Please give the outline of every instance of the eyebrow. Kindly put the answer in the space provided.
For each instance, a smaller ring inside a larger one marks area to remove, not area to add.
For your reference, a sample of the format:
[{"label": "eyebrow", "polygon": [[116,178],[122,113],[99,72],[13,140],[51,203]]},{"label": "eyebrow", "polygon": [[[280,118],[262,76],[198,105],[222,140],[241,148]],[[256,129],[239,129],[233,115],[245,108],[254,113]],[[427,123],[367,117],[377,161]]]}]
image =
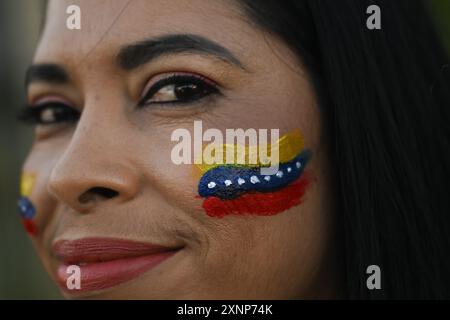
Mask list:
[{"label": "eyebrow", "polygon": [[232,64],[242,68],[241,62],[227,49],[215,42],[199,35],[187,34],[172,34],[146,40],[133,44],[127,46],[121,49],[118,55],[118,63],[122,69],[129,71],[149,62],[161,56],[180,53],[196,53],[213,56]]},{"label": "eyebrow", "polygon": [[69,78],[68,73],[64,69],[64,68],[56,64],[36,64],[31,66],[26,70],[25,83],[26,87],[30,85],[33,82],[45,82],[57,84],[64,84],[68,82]]}]

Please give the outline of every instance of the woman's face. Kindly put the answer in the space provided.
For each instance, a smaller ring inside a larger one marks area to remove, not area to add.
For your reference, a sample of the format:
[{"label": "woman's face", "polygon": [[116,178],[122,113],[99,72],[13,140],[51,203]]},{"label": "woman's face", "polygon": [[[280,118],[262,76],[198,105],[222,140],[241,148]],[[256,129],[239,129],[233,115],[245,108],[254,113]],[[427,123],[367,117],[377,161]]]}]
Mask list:
[{"label": "woman's face", "polygon": [[[35,142],[24,166],[24,175],[35,175],[29,197],[37,210],[33,219],[38,231],[30,236],[45,267],[67,297],[124,298],[203,298],[236,299],[329,297],[339,292],[329,171],[316,98],[309,79],[298,58],[285,43],[259,28],[246,17],[237,2],[191,0],[71,1],[50,1],[45,29],[34,58],[34,67],[28,77],[28,100],[31,107],[45,106],[39,116],[46,124],[37,125]],[[176,143],[170,140],[175,129],[186,128],[194,136],[194,120],[202,122],[203,129],[216,128],[225,134],[226,129],[279,129],[281,136],[293,130],[301,130],[305,145],[313,154],[306,169],[311,178],[301,203],[274,215],[232,214],[220,218],[206,214],[198,193],[199,178],[194,165],[173,163],[171,153]],[[69,290],[64,280],[65,268],[71,264],[80,265],[82,290]],[[68,30],[66,7],[75,3],[81,8],[81,30]],[[172,249],[166,253],[154,245]],[[184,83],[177,87],[174,78]]]}]

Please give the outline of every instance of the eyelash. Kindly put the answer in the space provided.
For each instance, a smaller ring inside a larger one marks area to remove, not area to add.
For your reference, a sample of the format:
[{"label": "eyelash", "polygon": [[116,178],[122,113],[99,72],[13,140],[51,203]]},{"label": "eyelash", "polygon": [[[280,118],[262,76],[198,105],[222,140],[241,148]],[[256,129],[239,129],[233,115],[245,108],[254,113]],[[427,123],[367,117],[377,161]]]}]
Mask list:
[{"label": "eyelash", "polygon": [[[150,87],[138,104],[139,108],[155,104],[185,104],[192,103],[213,94],[220,94],[220,91],[215,83],[207,79],[197,75],[175,74],[158,81]],[[80,112],[69,106],[60,102],[50,102],[35,106],[31,105],[26,106],[19,112],[18,119],[25,124],[36,125],[49,125],[59,123],[70,123],[78,121],[80,117]],[[196,93],[193,96],[184,100],[180,99],[167,101],[150,101],[152,97],[162,89],[170,85],[174,86],[173,90],[182,86],[194,86],[201,91]],[[50,120],[43,120],[44,112],[48,110],[52,110],[54,119]]]},{"label": "eyelash", "polygon": [[[63,103],[59,102],[50,102],[35,106],[32,105],[26,106],[19,112],[18,116],[18,120],[26,124],[35,125],[49,125],[59,123],[70,123],[78,121],[80,116],[80,112],[69,106]],[[53,113],[50,115],[55,118],[52,120],[47,120],[43,119],[44,112],[52,109]]]},{"label": "eyelash", "polygon": [[[151,87],[145,94],[137,106],[141,107],[153,104],[186,104],[194,102],[212,94],[219,94],[220,92],[217,85],[210,80],[198,75],[186,74],[174,74],[158,81],[154,84]],[[198,92],[188,99],[183,100],[181,99],[165,101],[155,101],[153,102],[149,101],[152,97],[162,89],[170,85],[174,86],[174,90],[183,86],[190,86],[194,85],[198,89],[200,89],[200,92]]]}]

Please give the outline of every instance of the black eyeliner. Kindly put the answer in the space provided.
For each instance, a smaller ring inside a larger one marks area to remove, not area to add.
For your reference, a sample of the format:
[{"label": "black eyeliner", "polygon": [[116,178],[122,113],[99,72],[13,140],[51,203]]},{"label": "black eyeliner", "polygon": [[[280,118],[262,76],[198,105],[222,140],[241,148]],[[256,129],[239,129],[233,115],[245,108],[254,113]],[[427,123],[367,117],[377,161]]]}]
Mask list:
[{"label": "black eyeliner", "polygon": [[21,122],[27,125],[34,125],[38,123],[37,120],[39,117],[42,110],[38,109],[37,107],[33,107],[28,105],[25,105],[18,111],[16,117],[17,121]]},{"label": "black eyeliner", "polygon": [[[66,122],[74,122],[78,120],[80,116],[79,112],[72,108],[63,104],[59,103],[48,103],[36,106],[27,105],[21,108],[18,112],[17,116],[17,120],[27,125],[50,125],[55,123]],[[55,121],[45,121],[41,120],[42,112],[47,109],[53,109],[59,111],[55,113]]]},{"label": "black eyeliner", "polygon": [[[220,91],[215,84],[211,84],[197,76],[181,75],[176,75],[176,74],[160,80],[153,85],[144,96],[138,104],[139,108],[140,107],[150,104],[152,104],[147,102],[150,98],[162,88],[168,85],[179,85],[189,83],[197,85],[205,89],[206,88],[209,93],[202,96],[203,97],[210,94],[216,94],[220,93]],[[155,104],[183,104],[192,103],[200,98],[194,98],[189,100],[181,101],[167,101],[155,102]]]}]

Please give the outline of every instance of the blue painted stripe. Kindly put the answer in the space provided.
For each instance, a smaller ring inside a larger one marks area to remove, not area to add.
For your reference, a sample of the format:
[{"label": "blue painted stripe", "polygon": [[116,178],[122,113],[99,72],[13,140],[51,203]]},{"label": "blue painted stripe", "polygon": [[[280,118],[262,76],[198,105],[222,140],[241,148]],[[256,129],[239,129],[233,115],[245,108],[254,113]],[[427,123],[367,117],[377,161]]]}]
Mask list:
[{"label": "blue painted stripe", "polygon": [[270,192],[278,190],[288,185],[299,178],[310,158],[310,151],[304,150],[289,162],[280,164],[278,173],[274,175],[268,176],[261,175],[259,166],[253,168],[234,165],[226,165],[214,168],[206,172],[200,180],[198,188],[199,195],[202,197],[216,196],[222,199],[231,199],[236,198],[245,193],[253,191],[258,192]]},{"label": "blue painted stripe", "polygon": [[28,197],[21,197],[18,202],[18,209],[21,216],[26,219],[32,219],[34,216],[36,212],[35,208],[31,201],[30,201]]}]

